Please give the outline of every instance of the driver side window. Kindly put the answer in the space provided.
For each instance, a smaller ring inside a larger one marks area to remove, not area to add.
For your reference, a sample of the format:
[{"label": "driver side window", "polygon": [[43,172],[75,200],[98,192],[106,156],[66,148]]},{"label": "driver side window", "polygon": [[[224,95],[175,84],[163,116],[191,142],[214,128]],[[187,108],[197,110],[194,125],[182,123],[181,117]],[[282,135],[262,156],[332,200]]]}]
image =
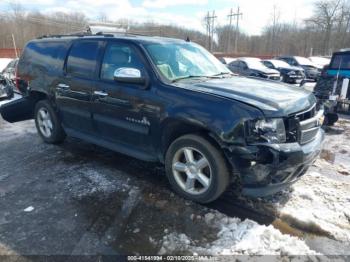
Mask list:
[{"label": "driver side window", "polygon": [[100,78],[104,80],[114,80],[114,73],[117,69],[124,68],[132,68],[140,70],[142,72],[144,67],[139,57],[134,49],[127,44],[111,43],[106,48],[101,69]]}]

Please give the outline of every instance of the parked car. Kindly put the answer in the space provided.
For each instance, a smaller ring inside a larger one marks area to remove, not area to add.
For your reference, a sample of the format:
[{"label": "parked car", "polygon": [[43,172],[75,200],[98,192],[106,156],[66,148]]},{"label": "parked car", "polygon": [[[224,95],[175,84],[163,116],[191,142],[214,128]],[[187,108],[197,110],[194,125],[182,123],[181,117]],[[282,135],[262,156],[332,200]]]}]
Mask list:
[{"label": "parked car", "polygon": [[226,57],[221,57],[217,59],[221,60],[219,61],[221,62],[226,65],[227,65],[236,60],[236,58]]},{"label": "parked car", "polygon": [[9,99],[13,97],[14,95],[13,85],[12,82],[5,77],[1,74],[0,75],[0,99]]},{"label": "parked car", "polygon": [[289,65],[303,68],[305,73],[306,79],[306,80],[317,81],[321,74],[322,70],[318,69],[316,65],[314,64],[308,59],[304,57],[294,56],[280,56],[276,58],[276,59],[284,61],[288,63]]},{"label": "parked car", "polygon": [[323,70],[324,67],[329,65],[331,60],[330,58],[324,57],[313,56],[308,58],[319,70]]},{"label": "parked car", "polygon": [[271,59],[272,60],[263,60],[262,63],[267,67],[271,69],[275,69],[275,70],[279,71],[282,77],[282,81],[288,83],[295,84],[299,84],[304,80],[305,76],[304,70],[302,68],[289,65],[289,64],[284,61]]},{"label": "parked car", "polygon": [[281,80],[281,76],[279,72],[277,70],[271,69],[265,66],[259,58],[240,58],[228,64],[228,68],[234,73],[238,74],[242,76],[246,76],[255,77],[272,80],[279,81]]},{"label": "parked car", "polygon": [[19,59],[13,59],[1,72],[3,76],[10,80],[14,83],[15,81],[16,75],[16,71],[18,60]]},{"label": "parked car", "polygon": [[18,89],[22,91],[23,97],[0,107],[2,117],[7,121],[14,122],[34,118],[39,135],[47,143],[60,143],[69,135],[142,160],[163,163],[171,186],[180,196],[202,203],[207,203],[216,199],[230,186],[241,190],[243,194],[253,196],[270,195],[287,187],[303,175],[316,158],[321,150],[324,134],[320,126],[323,111],[317,107],[315,97],[312,93],[277,83],[250,78],[235,76],[211,54],[199,45],[181,40],[146,36],[100,34],[88,36],[67,36],[45,37],[31,41],[25,46],[17,68]]}]

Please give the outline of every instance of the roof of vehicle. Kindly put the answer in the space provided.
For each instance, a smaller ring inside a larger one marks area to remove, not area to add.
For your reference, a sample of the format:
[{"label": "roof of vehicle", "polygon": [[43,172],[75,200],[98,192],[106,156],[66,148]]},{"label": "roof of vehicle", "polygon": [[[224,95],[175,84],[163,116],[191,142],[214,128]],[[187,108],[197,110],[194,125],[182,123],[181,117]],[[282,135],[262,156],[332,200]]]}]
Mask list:
[{"label": "roof of vehicle", "polygon": [[236,59],[238,59],[244,61],[261,61],[261,59],[260,58],[250,57],[240,57]]},{"label": "roof of vehicle", "polygon": [[282,60],[274,59],[265,59],[261,61],[265,62],[264,61],[270,62],[275,65],[275,64],[279,64],[283,63],[285,65],[289,67],[291,67],[288,63]]},{"label": "roof of vehicle", "polygon": [[66,41],[80,39],[99,39],[103,40],[108,39],[116,39],[129,40],[133,42],[144,43],[181,43],[186,42],[186,40],[171,38],[155,36],[147,36],[135,34],[127,33],[110,33],[104,34],[100,33],[102,34],[87,34],[65,35],[51,35],[39,37],[36,41],[53,41],[62,40]]},{"label": "roof of vehicle", "polygon": [[0,72],[4,70],[2,69],[5,69],[10,62],[14,60],[10,58],[0,58]]}]

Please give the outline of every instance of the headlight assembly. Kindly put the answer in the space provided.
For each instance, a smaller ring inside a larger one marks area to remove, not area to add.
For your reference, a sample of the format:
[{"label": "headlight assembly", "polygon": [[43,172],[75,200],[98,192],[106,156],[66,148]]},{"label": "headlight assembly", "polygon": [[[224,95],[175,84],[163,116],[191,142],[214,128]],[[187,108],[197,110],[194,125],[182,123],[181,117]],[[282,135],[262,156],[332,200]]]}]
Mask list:
[{"label": "headlight assembly", "polygon": [[272,119],[250,120],[246,122],[246,138],[248,143],[282,143],[286,142],[286,134],[285,127],[283,119],[279,118],[270,118]]}]

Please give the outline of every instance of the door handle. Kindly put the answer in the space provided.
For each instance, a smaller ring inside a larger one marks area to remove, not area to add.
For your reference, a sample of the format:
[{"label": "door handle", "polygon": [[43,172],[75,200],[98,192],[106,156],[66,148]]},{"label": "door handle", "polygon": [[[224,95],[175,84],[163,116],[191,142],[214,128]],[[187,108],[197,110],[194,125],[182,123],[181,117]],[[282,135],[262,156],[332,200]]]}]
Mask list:
[{"label": "door handle", "polygon": [[70,89],[70,86],[63,83],[61,83],[56,86],[61,89],[67,89],[65,90]]},{"label": "door handle", "polygon": [[94,91],[94,95],[101,96],[99,97],[104,97],[108,96],[108,93],[103,91]]}]

